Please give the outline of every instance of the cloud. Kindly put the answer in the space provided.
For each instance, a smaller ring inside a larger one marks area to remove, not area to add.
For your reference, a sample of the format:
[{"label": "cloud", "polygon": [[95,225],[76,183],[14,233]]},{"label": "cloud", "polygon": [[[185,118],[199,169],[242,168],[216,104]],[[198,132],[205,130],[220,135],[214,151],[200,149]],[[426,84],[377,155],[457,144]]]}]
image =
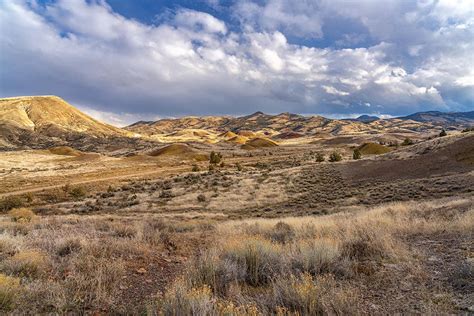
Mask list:
[{"label": "cloud", "polygon": [[[118,125],[136,118],[144,119],[152,113],[162,116],[196,114],[245,114],[257,109],[272,113],[287,111],[306,113],[324,113],[345,114],[366,112],[369,104],[386,114],[394,115],[429,109],[454,110],[468,110],[473,108],[473,15],[465,2],[459,2],[468,12],[443,1],[430,2],[425,0],[409,5],[402,1],[361,1],[356,8],[352,2],[332,0],[292,2],[281,0],[272,0],[256,3],[245,1],[234,4],[239,23],[239,28],[208,13],[182,8],[175,10],[153,25],[126,18],[116,13],[103,1],[59,0],[44,6],[28,1],[0,2],[0,93],[4,96],[35,94],[56,94],[87,109],[96,116],[109,117]],[[333,45],[321,47],[293,43],[293,36],[323,39],[326,22],[331,16],[354,25],[363,25],[366,33],[348,33],[333,39]],[[338,47],[364,42],[368,37],[376,42],[366,47],[342,48]],[[122,117],[112,117],[108,113],[125,113]]]}]

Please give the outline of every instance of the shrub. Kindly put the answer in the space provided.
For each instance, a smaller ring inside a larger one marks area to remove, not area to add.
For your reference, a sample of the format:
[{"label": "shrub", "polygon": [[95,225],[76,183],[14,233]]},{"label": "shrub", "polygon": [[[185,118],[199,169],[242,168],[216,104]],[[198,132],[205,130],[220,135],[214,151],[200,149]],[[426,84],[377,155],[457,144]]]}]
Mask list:
[{"label": "shrub", "polygon": [[16,299],[20,291],[20,279],[15,277],[11,277],[0,273],[0,311],[5,312],[11,311],[14,307]]},{"label": "shrub", "polygon": [[337,287],[337,283],[331,275],[320,276],[315,278],[308,274],[302,274],[297,277],[293,275],[286,277],[277,279],[272,285],[274,300],[272,305],[282,307],[290,312],[282,314],[294,315],[352,315],[357,308],[357,297],[349,290],[343,291]]},{"label": "shrub", "polygon": [[118,237],[127,238],[131,238],[135,236],[136,234],[136,230],[134,226],[121,223],[120,223],[113,225],[114,235],[114,236]]},{"label": "shrub", "polygon": [[72,198],[76,199],[80,199],[84,198],[87,194],[87,192],[85,188],[81,187],[75,187],[69,190],[69,194]]},{"label": "shrub", "polygon": [[211,151],[210,158],[210,164],[218,164],[220,163],[222,159],[222,155],[219,153],[217,153],[213,151]]},{"label": "shrub", "polygon": [[202,194],[199,194],[197,197],[198,202],[204,202],[206,201],[206,197]]},{"label": "shrub", "polygon": [[200,170],[199,166],[196,164],[195,163],[192,167],[192,172],[199,172]]},{"label": "shrub", "polygon": [[4,197],[0,202],[0,211],[5,212],[6,212],[14,208],[18,208],[23,206],[24,204],[23,200],[20,197],[16,196],[7,196],[9,197]]},{"label": "shrub", "polygon": [[445,129],[441,129],[443,130],[439,133],[439,137],[442,137],[447,136],[447,131],[446,133]]},{"label": "shrub", "polygon": [[239,163],[236,163],[236,168],[239,172],[243,170],[243,166]]},{"label": "shrub", "polygon": [[407,146],[412,145],[414,144],[413,140],[407,137],[408,138],[405,138],[401,145],[403,146]]},{"label": "shrub", "polygon": [[337,162],[342,160],[342,158],[341,154],[335,151],[331,153],[329,157],[329,161],[332,162]]},{"label": "shrub", "polygon": [[323,273],[331,273],[343,275],[347,275],[350,274],[349,261],[342,257],[342,252],[339,244],[330,240],[318,239],[313,241],[298,244],[293,255],[292,264],[294,270],[309,273],[313,275],[317,275]]},{"label": "shrub", "polygon": [[324,162],[325,160],[325,156],[321,153],[317,153],[316,156],[316,161],[319,162]]},{"label": "shrub", "polygon": [[175,283],[173,287],[166,294],[162,303],[161,310],[164,315],[212,315],[215,313],[212,313],[214,300],[212,296],[212,291],[208,285],[204,285],[200,287],[189,289],[183,281]]},{"label": "shrub", "polygon": [[21,223],[26,222],[31,222],[35,216],[34,212],[30,209],[26,208],[16,208],[18,209],[13,209],[8,213],[12,221]]},{"label": "shrub", "polygon": [[42,253],[37,251],[31,250],[16,253],[14,256],[5,261],[4,269],[9,273],[23,277],[35,278],[38,277],[44,273],[46,269],[48,264],[47,257]]},{"label": "shrub", "polygon": [[353,159],[356,160],[361,159],[362,156],[360,151],[359,149],[355,149],[353,152]]},{"label": "shrub", "polygon": [[226,167],[225,166],[225,165],[224,161],[222,161],[219,166],[222,168]]},{"label": "shrub", "polygon": [[72,253],[80,251],[82,247],[80,240],[79,240],[75,238],[71,238],[64,241],[60,243],[57,247],[56,251],[57,255],[61,256],[62,257],[72,254]]},{"label": "shrub", "polygon": [[241,271],[244,278],[243,281],[249,285],[256,286],[267,284],[273,277],[277,275],[286,267],[280,246],[262,238],[252,237],[241,240],[236,240],[228,241],[224,246],[222,257],[223,260],[227,260],[231,263],[235,263],[239,270]]},{"label": "shrub", "polygon": [[273,228],[269,233],[267,233],[268,237],[272,240],[276,242],[282,243],[286,243],[294,239],[295,235],[295,232],[293,228],[289,224],[279,221]]},{"label": "shrub", "polygon": [[213,164],[209,164],[208,169],[208,171],[214,171],[215,169],[215,165]]}]

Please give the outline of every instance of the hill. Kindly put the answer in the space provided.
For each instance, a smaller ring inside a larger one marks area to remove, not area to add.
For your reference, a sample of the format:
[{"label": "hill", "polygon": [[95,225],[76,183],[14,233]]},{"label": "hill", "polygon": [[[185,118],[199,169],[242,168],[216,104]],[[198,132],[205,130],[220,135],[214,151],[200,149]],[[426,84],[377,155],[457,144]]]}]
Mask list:
[{"label": "hill", "polygon": [[69,142],[85,137],[90,138],[128,137],[133,135],[133,133],[121,129],[98,121],[80,111],[59,97],[53,96],[34,96],[30,97],[24,97],[6,98],[0,99],[0,145],[9,148],[23,146],[35,148],[48,147],[52,145],[65,145],[60,141]]},{"label": "hill", "polygon": [[326,134],[336,136],[344,135],[425,132],[438,133],[441,128],[457,129],[474,125],[474,112],[457,113],[425,112],[397,118],[381,119],[375,116],[363,115],[355,119],[331,119],[320,116],[306,116],[288,113],[283,113],[275,115],[266,114],[261,112],[256,112],[250,115],[238,117],[217,116],[195,117],[187,117],[172,119],[165,119],[152,122],[138,122],[125,128],[130,131],[147,135],[172,133],[184,129],[196,128],[215,131],[220,134],[230,132],[249,137],[254,137],[256,133],[264,131],[267,136],[274,136],[281,139],[290,138],[302,135],[311,136],[309,135]]},{"label": "hill", "polygon": [[400,117],[400,119],[405,120],[411,120],[419,122],[427,122],[435,124],[444,125],[458,125],[460,124],[473,125],[474,121],[474,111],[466,112],[450,112],[429,111],[425,112],[418,112],[404,117]]}]

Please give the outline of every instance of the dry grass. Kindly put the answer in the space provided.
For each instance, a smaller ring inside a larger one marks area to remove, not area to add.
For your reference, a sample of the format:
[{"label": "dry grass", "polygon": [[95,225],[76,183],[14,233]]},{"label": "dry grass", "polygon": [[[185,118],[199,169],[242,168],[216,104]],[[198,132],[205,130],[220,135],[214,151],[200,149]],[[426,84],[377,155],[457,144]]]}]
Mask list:
[{"label": "dry grass", "polygon": [[31,209],[25,208],[19,208],[17,209],[12,209],[8,214],[12,220],[12,221],[20,223],[26,222],[30,222],[35,218],[35,214],[34,213]]},{"label": "dry grass", "polygon": [[446,200],[442,203],[433,202],[417,203],[394,203],[356,212],[317,217],[265,219],[223,222],[218,228],[215,246],[202,253],[189,264],[184,277],[163,298],[162,305],[166,314],[191,311],[195,298],[199,296],[199,315],[211,314],[217,302],[246,306],[251,303],[262,314],[292,314],[305,315],[328,314],[351,314],[357,312],[357,307],[361,302],[352,284],[366,280],[377,283],[383,282],[378,271],[387,265],[403,266],[413,270],[417,268],[413,262],[415,255],[405,241],[405,237],[420,234],[435,234],[448,230],[461,236],[469,236],[474,226],[474,211],[471,200]]},{"label": "dry grass", "polygon": [[[100,311],[135,314],[147,308],[150,314],[181,315],[236,315],[353,314],[362,311],[372,287],[380,291],[396,284],[399,276],[388,274],[386,267],[392,267],[401,274],[423,274],[419,266],[420,253],[413,251],[407,240],[417,235],[436,236],[447,231],[459,240],[472,238],[474,223],[473,199],[457,199],[428,202],[392,203],[373,208],[359,208],[351,212],[315,217],[295,217],[214,222],[199,219],[174,220],[142,215],[138,217],[96,216],[36,216],[35,221],[12,221],[9,215],[0,219],[0,300],[2,311],[20,314],[65,313]],[[471,266],[466,266],[455,279],[461,288],[468,286],[462,279],[472,274]],[[450,305],[428,291],[419,302],[423,305],[425,299],[434,304]],[[146,288],[150,296],[166,289],[165,293],[146,307],[149,296],[135,296]],[[170,269],[175,269],[176,281],[157,286],[169,273]],[[185,266],[181,265],[183,254],[190,257]],[[205,234],[213,237],[213,243],[205,243]],[[432,307],[423,311],[440,311]],[[200,254],[191,257],[198,249]]]}]

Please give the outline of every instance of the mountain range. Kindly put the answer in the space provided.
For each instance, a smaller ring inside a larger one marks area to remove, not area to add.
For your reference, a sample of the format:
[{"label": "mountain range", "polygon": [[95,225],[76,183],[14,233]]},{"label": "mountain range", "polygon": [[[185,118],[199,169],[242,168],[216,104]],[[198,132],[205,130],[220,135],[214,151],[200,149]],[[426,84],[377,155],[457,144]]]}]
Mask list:
[{"label": "mountain range", "polygon": [[21,148],[38,148],[71,142],[77,143],[84,147],[96,142],[113,139],[116,148],[120,142],[135,146],[141,141],[145,142],[162,140],[159,136],[181,135],[190,129],[195,137],[206,136],[210,133],[222,133],[231,132],[236,134],[255,133],[278,139],[302,137],[335,136],[361,134],[405,133],[438,131],[442,128],[449,129],[458,129],[474,126],[474,111],[450,113],[436,112],[421,112],[399,118],[380,119],[374,116],[361,116],[355,119],[331,119],[320,116],[305,116],[286,112],[277,115],[273,115],[257,112],[250,115],[238,117],[221,116],[186,117],[171,119],[163,119],[156,121],[140,121],[124,128],[115,127],[101,122],[83,113],[57,96],[30,96],[0,99],[0,148],[8,149]]}]

